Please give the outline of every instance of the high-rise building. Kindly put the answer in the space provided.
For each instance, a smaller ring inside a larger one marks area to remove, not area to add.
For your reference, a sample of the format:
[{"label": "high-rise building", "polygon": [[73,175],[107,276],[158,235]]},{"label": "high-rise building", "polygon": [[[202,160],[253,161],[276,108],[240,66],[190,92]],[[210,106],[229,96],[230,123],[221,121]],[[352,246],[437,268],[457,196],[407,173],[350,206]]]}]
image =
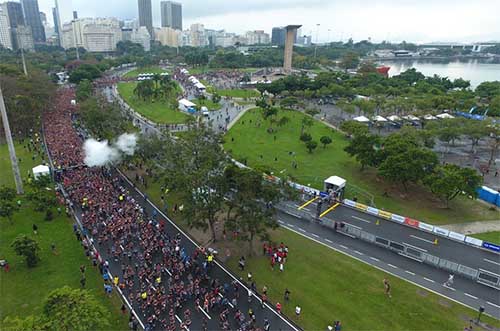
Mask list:
[{"label": "high-rise building", "polygon": [[138,0],[139,25],[140,26],[145,26],[147,29],[152,39],[154,37],[152,14],[152,7],[151,0]]},{"label": "high-rise building", "polygon": [[46,25],[48,23],[47,20],[47,15],[43,12],[39,12],[41,23],[42,21],[42,25]]},{"label": "high-rise building", "polygon": [[286,33],[286,29],[283,27],[275,27],[272,29],[272,33],[271,40],[272,45],[284,46],[285,45]]},{"label": "high-rise building", "polygon": [[180,43],[181,35],[182,31],[168,27],[163,27],[161,28],[156,30],[156,40],[160,42],[162,46],[177,47],[178,47]]},{"label": "high-rise building", "polygon": [[77,11],[73,11],[73,19],[78,19],[78,15]]},{"label": "high-rise building", "polygon": [[10,49],[12,50],[13,48],[10,29],[9,22],[7,14],[4,10],[3,6],[0,6],[0,45],[5,48]]},{"label": "high-rise building", "polygon": [[269,34],[266,33],[262,30],[256,30],[254,31],[250,31],[246,32],[245,36],[247,40],[247,44],[250,45],[268,44],[270,43],[270,39]]},{"label": "high-rise building", "polygon": [[52,10],[53,14],[54,27],[54,31],[57,37],[57,44],[62,47],[62,23],[60,17],[59,9],[57,0],[55,0],[55,6]]},{"label": "high-rise building", "polygon": [[32,33],[29,27],[25,26],[25,22],[22,8],[21,3],[9,1],[1,4],[3,12],[7,17],[8,27],[10,31],[12,47],[15,50],[22,48],[26,50],[34,50]]},{"label": "high-rise building", "polygon": [[190,27],[190,37],[191,45],[194,47],[200,47],[207,46],[208,44],[208,39],[206,34],[205,31],[204,25],[199,23],[195,23],[197,24],[192,24]]},{"label": "high-rise building", "polygon": [[149,52],[150,50],[152,37],[150,35],[146,27],[139,27],[139,28],[132,31],[131,36],[131,41],[138,44],[142,45],[144,49],[144,51]]},{"label": "high-rise building", "polygon": [[65,24],[62,29],[62,46],[66,49],[75,47],[82,47],[91,52],[112,52],[116,50],[116,44],[122,39],[122,35],[119,20],[112,18],[85,18],[81,19],[77,19]]},{"label": "high-rise building", "polygon": [[177,2],[171,1],[163,1],[160,3],[161,9],[161,27],[168,27],[179,30],[182,30],[182,4]]},{"label": "high-rise building", "polygon": [[34,43],[44,43],[46,40],[44,28],[40,17],[40,13],[38,4],[38,0],[21,0],[25,21],[26,25],[30,27],[32,32]]}]

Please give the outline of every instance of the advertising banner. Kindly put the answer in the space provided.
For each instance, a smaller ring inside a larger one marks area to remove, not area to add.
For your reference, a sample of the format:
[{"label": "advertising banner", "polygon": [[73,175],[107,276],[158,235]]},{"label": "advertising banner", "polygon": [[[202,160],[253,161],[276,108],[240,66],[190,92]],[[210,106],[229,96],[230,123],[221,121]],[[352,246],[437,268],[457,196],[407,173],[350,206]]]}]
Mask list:
[{"label": "advertising banner", "polygon": [[418,228],[419,226],[419,222],[420,221],[416,220],[406,217],[404,221],[404,223],[410,226]]},{"label": "advertising banner", "polygon": [[387,219],[391,219],[392,215],[392,213],[381,210],[379,210],[378,215]]}]

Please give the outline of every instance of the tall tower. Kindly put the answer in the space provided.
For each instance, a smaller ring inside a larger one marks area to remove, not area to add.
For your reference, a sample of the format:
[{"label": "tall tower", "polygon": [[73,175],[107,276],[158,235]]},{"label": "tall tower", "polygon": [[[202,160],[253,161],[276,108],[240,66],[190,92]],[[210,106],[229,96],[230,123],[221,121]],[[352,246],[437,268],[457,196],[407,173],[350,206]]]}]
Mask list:
[{"label": "tall tower", "polygon": [[59,9],[57,0],[55,0],[55,6],[52,10],[53,12],[54,28],[55,34],[57,34],[58,41],[58,45],[61,46],[62,44],[62,25],[61,23]]},{"label": "tall tower", "polygon": [[301,25],[289,25],[285,27],[286,31],[285,47],[284,52],[284,72],[288,74],[291,73],[292,67],[292,63],[293,47],[295,40],[296,35],[297,33],[297,29],[301,27]]},{"label": "tall tower", "polygon": [[152,19],[152,7],[151,0],[138,0],[139,25],[140,26],[145,26],[147,29],[151,37],[151,39],[154,39],[154,35]]},{"label": "tall tower", "polygon": [[171,1],[163,1],[160,3],[161,9],[161,27],[169,27],[178,30],[182,30],[182,4],[177,2]]},{"label": "tall tower", "polygon": [[38,0],[21,0],[26,25],[30,27],[32,32],[34,43],[42,43],[46,41],[45,31],[41,20],[39,8],[38,4]]}]

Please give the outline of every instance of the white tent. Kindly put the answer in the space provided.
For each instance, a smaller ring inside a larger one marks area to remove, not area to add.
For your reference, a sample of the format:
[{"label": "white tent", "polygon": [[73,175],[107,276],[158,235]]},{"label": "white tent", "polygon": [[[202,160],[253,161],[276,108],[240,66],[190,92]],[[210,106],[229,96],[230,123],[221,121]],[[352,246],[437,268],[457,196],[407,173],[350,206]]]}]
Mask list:
[{"label": "white tent", "polygon": [[42,176],[50,175],[50,170],[48,166],[42,165],[38,165],[32,169],[33,174],[35,179],[37,179]]},{"label": "white tent", "polygon": [[367,123],[371,121],[366,117],[364,116],[359,116],[354,118],[353,119],[353,120],[358,122]]},{"label": "white tent", "polygon": [[323,181],[326,184],[330,184],[338,187],[341,188],[345,187],[346,183],[346,180],[340,177],[336,176],[331,176]]},{"label": "white tent", "polygon": [[199,90],[205,90],[206,88],[202,83],[198,82],[199,83],[195,83],[195,87]]},{"label": "white tent", "polygon": [[398,116],[396,115],[392,115],[388,117],[389,120],[395,122],[399,121],[402,119]]},{"label": "white tent", "polygon": [[438,118],[432,115],[433,114],[428,114],[423,117],[425,120],[435,120]]},{"label": "white tent", "polygon": [[416,121],[421,120],[417,117],[412,115],[406,115],[408,116],[403,116],[404,119],[412,121]]},{"label": "white tent", "polygon": [[179,109],[183,111],[188,111],[188,109],[196,106],[196,104],[186,99],[182,99],[178,101],[179,103]]},{"label": "white tent", "polygon": [[455,117],[451,115],[446,113],[443,113],[435,116],[438,118],[443,119],[451,119]]},{"label": "white tent", "polygon": [[374,117],[373,116],[373,120],[376,122],[385,122],[389,121],[385,118],[379,115],[378,115]]}]

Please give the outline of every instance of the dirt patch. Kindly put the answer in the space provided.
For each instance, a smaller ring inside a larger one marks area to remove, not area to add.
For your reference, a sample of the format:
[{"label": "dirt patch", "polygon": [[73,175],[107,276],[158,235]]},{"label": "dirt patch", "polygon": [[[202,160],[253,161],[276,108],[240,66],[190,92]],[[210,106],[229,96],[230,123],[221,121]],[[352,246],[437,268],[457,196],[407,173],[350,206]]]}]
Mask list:
[{"label": "dirt patch", "polygon": [[452,307],[451,306],[451,303],[450,302],[443,299],[439,299],[438,302],[441,306],[448,308]]},{"label": "dirt patch", "polygon": [[415,292],[420,296],[422,297],[426,297],[430,294],[428,292],[424,290],[419,289]]}]

